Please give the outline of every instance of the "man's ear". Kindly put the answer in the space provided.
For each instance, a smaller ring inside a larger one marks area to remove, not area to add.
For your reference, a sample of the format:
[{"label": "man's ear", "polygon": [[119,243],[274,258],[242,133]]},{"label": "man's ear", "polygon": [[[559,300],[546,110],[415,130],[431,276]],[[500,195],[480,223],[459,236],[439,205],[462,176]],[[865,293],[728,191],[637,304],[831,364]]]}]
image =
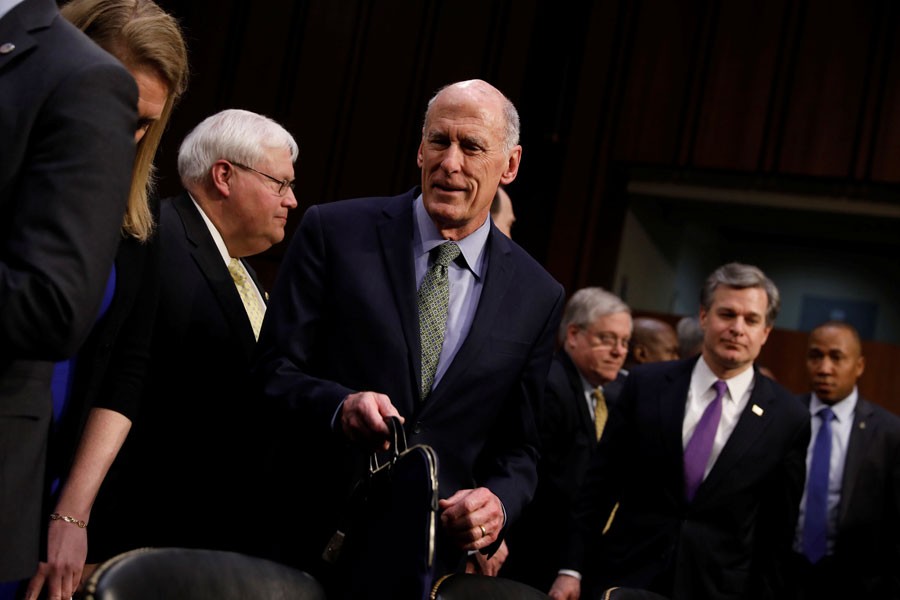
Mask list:
[{"label": "man's ear", "polygon": [[210,172],[212,184],[222,197],[229,197],[231,193],[231,187],[233,182],[233,178],[235,170],[232,164],[225,160],[219,160],[212,165]]},{"label": "man's ear", "polygon": [[641,345],[636,345],[631,347],[633,357],[637,363],[642,364],[647,362],[647,351],[645,346]]}]

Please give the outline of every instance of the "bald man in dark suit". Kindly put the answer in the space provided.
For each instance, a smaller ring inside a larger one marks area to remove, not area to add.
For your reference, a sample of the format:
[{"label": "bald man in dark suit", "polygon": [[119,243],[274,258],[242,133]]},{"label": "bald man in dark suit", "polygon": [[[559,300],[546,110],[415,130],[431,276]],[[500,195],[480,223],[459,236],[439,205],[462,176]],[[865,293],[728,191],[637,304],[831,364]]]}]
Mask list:
[{"label": "bald man in dark suit", "polygon": [[[512,104],[492,85],[476,80],[448,85],[429,102],[417,157],[422,185],[398,196],[366,198],[313,206],[306,212],[279,273],[259,342],[259,370],[267,396],[290,407],[308,428],[304,438],[311,445],[301,463],[306,492],[300,499],[309,509],[298,511],[304,543],[315,561],[341,517],[340,508],[350,487],[364,472],[366,455],[386,440],[385,416],[401,416],[410,444],[430,444],[438,453],[440,509],[435,561],[438,575],[466,568],[467,554],[498,546],[507,523],[516,519],[535,491],[538,438],[535,419],[551,358],[554,336],[564,298],[562,288],[537,263],[491,224],[489,209],[498,185],[510,183],[516,177],[522,149],[518,144],[518,117]],[[351,577],[340,579],[336,597],[403,598],[414,566],[392,563],[390,555],[363,551],[348,558]],[[442,314],[434,315],[422,289],[440,277],[449,288]]]}]

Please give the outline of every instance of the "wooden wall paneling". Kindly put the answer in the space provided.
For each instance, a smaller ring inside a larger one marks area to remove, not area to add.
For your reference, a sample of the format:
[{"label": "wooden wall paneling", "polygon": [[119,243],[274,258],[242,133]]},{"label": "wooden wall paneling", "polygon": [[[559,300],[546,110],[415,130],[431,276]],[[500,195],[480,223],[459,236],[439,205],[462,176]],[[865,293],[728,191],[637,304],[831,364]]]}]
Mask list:
[{"label": "wooden wall paneling", "polygon": [[900,386],[900,371],[897,367],[900,362],[900,347],[889,344],[867,341],[863,341],[863,352],[866,362],[865,370],[859,381],[859,391],[865,397],[881,405],[896,414],[900,415],[900,395],[896,394]]},{"label": "wooden wall paneling", "polygon": [[794,77],[788,90],[789,100],[786,110],[777,170],[785,173],[833,177],[847,177],[852,173],[855,158],[852,154],[863,101],[865,83],[870,69],[870,41],[875,31],[874,23],[878,15],[878,3],[849,0],[829,0],[821,2],[809,2],[805,6]]},{"label": "wooden wall paneling", "polygon": [[[578,84],[570,104],[560,102],[557,127],[548,127],[542,133],[541,143],[548,157],[557,151],[560,173],[556,189],[542,187],[554,201],[545,265],[570,293],[587,284],[592,262],[597,261],[615,262],[615,256],[597,256],[593,250],[593,239],[600,225],[598,206],[603,195],[607,168],[622,103],[623,83],[627,73],[636,22],[634,4],[624,1],[595,4],[581,22],[585,24],[583,58],[574,77]],[[591,284],[608,286],[611,282],[590,281]],[[578,30],[571,32],[574,40]]]},{"label": "wooden wall paneling", "polygon": [[788,17],[788,10],[782,0],[762,0],[754,3],[724,2],[720,4],[716,28],[711,33],[712,43],[709,49],[709,71],[698,107],[699,112],[690,162],[696,167],[738,170],[752,172],[758,170],[765,134],[785,22]]},{"label": "wooden wall paneling", "polygon": [[700,0],[674,3],[666,0],[647,0],[640,4],[637,28],[627,71],[625,97],[619,119],[613,158],[617,160],[669,165],[676,161],[679,153],[679,136],[682,132],[682,120],[685,116],[685,102],[690,93],[692,77],[697,67],[698,54],[695,50],[709,4]]}]

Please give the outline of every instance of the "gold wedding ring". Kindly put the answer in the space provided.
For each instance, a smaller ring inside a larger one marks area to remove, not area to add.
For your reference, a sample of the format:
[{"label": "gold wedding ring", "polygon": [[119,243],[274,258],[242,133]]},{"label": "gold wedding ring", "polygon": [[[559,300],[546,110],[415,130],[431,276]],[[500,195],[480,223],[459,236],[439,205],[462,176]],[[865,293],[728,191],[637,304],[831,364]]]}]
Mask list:
[{"label": "gold wedding ring", "polygon": [[479,525],[479,527],[481,531],[481,536],[482,538],[486,536],[487,534],[485,527],[483,525]]}]

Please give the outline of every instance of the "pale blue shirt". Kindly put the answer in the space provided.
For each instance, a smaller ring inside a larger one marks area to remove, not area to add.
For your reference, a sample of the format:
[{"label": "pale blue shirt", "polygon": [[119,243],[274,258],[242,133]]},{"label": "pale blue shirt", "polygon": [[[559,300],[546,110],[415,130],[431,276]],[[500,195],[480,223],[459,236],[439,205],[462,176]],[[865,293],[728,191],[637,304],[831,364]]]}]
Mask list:
[{"label": "pale blue shirt", "polygon": [[[853,425],[853,421],[858,398],[857,388],[855,387],[846,398],[830,406],[835,417],[831,422],[831,452],[830,457],[827,509],[827,541],[826,552],[829,556],[834,551],[844,469],[849,441]],[[809,407],[811,418],[811,435],[807,453],[806,466],[807,474],[809,473],[815,441],[823,421],[817,416],[819,411],[827,406],[813,392]],[[802,552],[802,535],[805,518],[806,486],[804,486],[794,544],[794,549],[798,552]]]},{"label": "pale blue shirt", "polygon": [[[475,231],[461,240],[456,241],[462,255],[449,265],[450,296],[446,329],[432,389],[438,385],[468,334],[479,302],[488,261],[488,256],[485,250],[490,228],[490,220],[486,218],[484,223]],[[447,241],[441,235],[425,209],[421,194],[414,201],[414,226],[413,253],[416,277],[416,290],[420,287],[430,265],[430,251]]]}]

